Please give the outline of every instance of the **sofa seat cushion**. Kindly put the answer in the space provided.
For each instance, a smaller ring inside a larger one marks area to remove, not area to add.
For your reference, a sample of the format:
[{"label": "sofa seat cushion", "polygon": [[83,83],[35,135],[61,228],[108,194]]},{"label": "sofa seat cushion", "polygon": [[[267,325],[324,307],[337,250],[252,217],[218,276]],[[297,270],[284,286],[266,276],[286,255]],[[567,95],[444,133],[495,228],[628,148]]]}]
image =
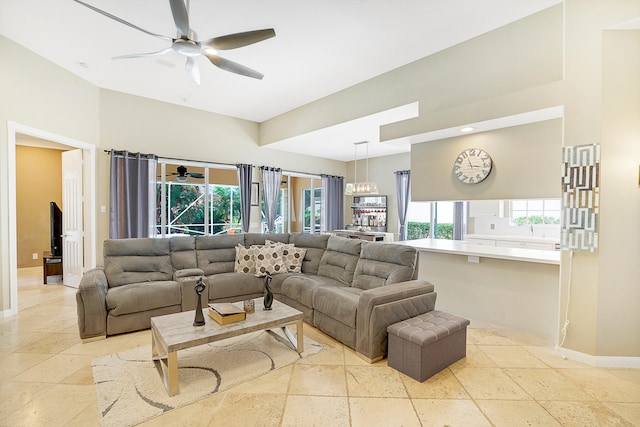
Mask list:
[{"label": "sofa seat cushion", "polygon": [[208,286],[209,300],[218,300],[244,296],[263,292],[264,288],[264,278],[255,276],[254,274],[240,273],[224,273],[207,276]]},{"label": "sofa seat cushion", "polygon": [[[270,285],[271,289],[274,294],[278,295],[282,293],[282,285],[286,279],[295,275],[301,275],[298,273],[284,273],[272,275],[272,280]],[[260,278],[264,281],[265,277]]]},{"label": "sofa seat cushion", "polygon": [[293,275],[282,282],[282,294],[308,307],[313,307],[313,303],[312,299],[314,291],[318,288],[323,287],[344,287],[345,285],[333,279],[321,276],[297,275]]},{"label": "sofa seat cushion", "polygon": [[110,288],[106,296],[106,305],[110,315],[115,316],[147,311],[181,304],[181,292],[179,283],[174,281],[157,281],[155,282],[148,282],[136,283]]},{"label": "sofa seat cushion", "polygon": [[356,327],[357,309],[360,296],[361,290],[356,288],[346,287],[321,287],[315,290],[312,297],[314,310],[319,312],[340,322],[345,325],[355,329]]}]

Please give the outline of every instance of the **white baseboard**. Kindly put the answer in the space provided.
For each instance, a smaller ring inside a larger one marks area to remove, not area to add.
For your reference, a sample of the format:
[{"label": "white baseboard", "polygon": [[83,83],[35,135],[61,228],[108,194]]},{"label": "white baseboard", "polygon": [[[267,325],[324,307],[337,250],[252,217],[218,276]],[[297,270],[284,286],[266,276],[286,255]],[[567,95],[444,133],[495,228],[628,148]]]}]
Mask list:
[{"label": "white baseboard", "polygon": [[556,348],[556,353],[563,357],[589,365],[596,367],[615,368],[640,368],[640,357],[608,356],[595,356],[573,350],[560,347],[561,348]]},{"label": "white baseboard", "polygon": [[14,309],[9,309],[1,311],[0,312],[0,318],[5,318],[13,316],[17,314],[16,310]]}]

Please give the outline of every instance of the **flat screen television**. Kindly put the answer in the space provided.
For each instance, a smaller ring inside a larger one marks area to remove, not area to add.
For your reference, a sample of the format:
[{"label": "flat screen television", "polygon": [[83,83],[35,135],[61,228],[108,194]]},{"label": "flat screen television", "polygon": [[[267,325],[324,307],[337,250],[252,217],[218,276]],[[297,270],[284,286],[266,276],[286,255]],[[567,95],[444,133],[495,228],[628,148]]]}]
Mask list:
[{"label": "flat screen television", "polygon": [[62,256],[62,211],[53,200],[50,204],[50,250],[51,256]]}]

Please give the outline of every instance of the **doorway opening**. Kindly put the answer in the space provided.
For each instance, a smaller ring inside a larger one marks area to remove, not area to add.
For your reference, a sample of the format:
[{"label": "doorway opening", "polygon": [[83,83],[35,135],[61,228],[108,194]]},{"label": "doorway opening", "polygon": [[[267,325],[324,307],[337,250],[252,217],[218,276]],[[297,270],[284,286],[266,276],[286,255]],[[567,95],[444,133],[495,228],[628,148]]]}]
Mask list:
[{"label": "doorway opening", "polygon": [[83,221],[82,233],[83,271],[96,266],[96,252],[95,248],[96,230],[95,210],[96,198],[96,149],[95,145],[20,124],[13,122],[8,122],[8,170],[9,204],[9,295],[9,309],[2,312],[2,317],[17,314],[18,310],[17,246],[16,187],[16,145],[24,145],[19,142],[21,137],[39,141],[44,146],[54,147],[65,150],[81,149],[83,153],[83,162],[82,173],[84,182],[81,194],[77,196],[83,199]]}]

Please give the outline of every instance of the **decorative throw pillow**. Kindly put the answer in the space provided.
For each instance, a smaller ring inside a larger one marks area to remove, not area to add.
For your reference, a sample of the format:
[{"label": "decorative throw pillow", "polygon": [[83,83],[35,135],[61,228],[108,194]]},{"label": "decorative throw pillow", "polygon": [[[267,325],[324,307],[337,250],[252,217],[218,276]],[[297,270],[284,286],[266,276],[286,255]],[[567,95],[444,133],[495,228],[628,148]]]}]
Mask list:
[{"label": "decorative throw pillow", "polygon": [[279,245],[283,247],[283,257],[285,268],[287,272],[296,273],[301,272],[302,263],[306,253],[306,249],[297,247],[293,244],[288,244],[266,240],[265,243],[269,245]]},{"label": "decorative throw pillow", "polygon": [[292,247],[283,249],[283,255],[285,267],[288,272],[294,273],[300,273],[303,261],[307,250],[304,248],[295,247],[294,245],[290,245]]},{"label": "decorative throw pillow", "polygon": [[242,244],[238,244],[235,248],[236,252],[234,272],[247,273],[256,273],[256,267],[254,257],[251,248],[244,247]]},{"label": "decorative throw pillow", "polygon": [[256,276],[266,276],[268,271],[271,275],[286,272],[282,256],[283,250],[282,246],[278,245],[253,245],[251,248],[255,262]]}]

